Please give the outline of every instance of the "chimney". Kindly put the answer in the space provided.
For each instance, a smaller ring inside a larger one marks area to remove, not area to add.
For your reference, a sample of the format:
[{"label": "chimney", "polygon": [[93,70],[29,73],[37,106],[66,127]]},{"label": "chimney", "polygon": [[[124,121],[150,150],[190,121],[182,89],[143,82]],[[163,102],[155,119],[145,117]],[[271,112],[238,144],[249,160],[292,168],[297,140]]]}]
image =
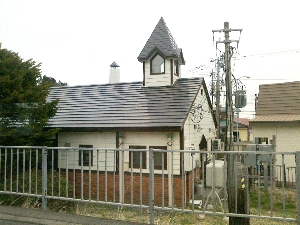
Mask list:
[{"label": "chimney", "polygon": [[116,83],[120,83],[120,70],[118,68],[119,66],[115,61],[110,65],[111,69],[110,68],[109,83],[111,84]]}]

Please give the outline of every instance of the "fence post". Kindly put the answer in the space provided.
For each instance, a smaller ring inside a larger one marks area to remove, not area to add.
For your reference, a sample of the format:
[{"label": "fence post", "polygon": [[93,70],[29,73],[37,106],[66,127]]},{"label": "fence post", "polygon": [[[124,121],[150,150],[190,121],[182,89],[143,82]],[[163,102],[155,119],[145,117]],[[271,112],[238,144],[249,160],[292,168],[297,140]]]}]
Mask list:
[{"label": "fence post", "polygon": [[44,146],[42,148],[42,209],[45,210],[47,209],[47,148],[48,147]]},{"label": "fence post", "polygon": [[297,223],[300,224],[300,151],[296,151],[295,159],[296,163],[296,180],[297,196],[297,210],[298,208],[297,213],[298,211],[297,218]]},{"label": "fence post", "polygon": [[154,224],[154,159],[153,148],[150,148],[149,151],[149,185],[149,202],[150,220],[150,224]]}]

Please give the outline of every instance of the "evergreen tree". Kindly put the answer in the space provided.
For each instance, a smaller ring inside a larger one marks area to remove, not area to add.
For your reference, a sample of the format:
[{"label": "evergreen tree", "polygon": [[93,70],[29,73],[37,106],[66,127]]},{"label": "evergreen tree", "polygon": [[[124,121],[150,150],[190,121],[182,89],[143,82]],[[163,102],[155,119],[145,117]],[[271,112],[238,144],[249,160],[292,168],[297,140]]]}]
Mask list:
[{"label": "evergreen tree", "polygon": [[48,82],[42,82],[42,77],[40,68],[41,64],[38,64],[34,61],[32,59],[25,61],[16,53],[6,49],[2,49],[0,43],[0,145],[48,145],[48,138],[53,136],[58,130],[47,128],[48,122],[50,118],[54,117],[57,110],[57,106],[58,100],[50,102],[46,100],[51,84]]},{"label": "evergreen tree", "polygon": [[42,77],[42,82],[45,83],[43,82],[48,82],[51,86],[52,87],[68,86],[68,84],[59,80],[58,82],[54,79],[56,78],[48,77],[45,75]]}]

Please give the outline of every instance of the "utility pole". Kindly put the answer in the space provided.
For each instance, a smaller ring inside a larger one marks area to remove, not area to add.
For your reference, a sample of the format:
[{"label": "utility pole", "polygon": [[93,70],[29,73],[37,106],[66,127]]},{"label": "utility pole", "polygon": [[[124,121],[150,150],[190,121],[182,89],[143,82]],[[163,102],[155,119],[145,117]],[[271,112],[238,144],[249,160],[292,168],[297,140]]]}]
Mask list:
[{"label": "utility pole", "polygon": [[[231,63],[231,56],[232,56],[230,44],[233,42],[240,42],[237,40],[230,40],[229,33],[235,31],[240,31],[241,33],[242,29],[229,29],[229,22],[224,22],[224,29],[218,30],[214,30],[211,32],[224,32],[225,36],[225,41],[217,41],[216,43],[225,43],[225,70],[226,76],[225,80],[226,86],[226,120],[225,143],[225,151],[232,151],[233,135],[233,103],[232,98]],[[228,205],[229,213],[239,213],[234,209],[236,209],[235,204],[236,204],[235,197],[235,184],[236,184],[234,172],[234,154],[227,154],[227,183]],[[245,225],[250,224],[250,219],[242,217],[229,217],[229,225],[236,225],[241,224]],[[244,211],[240,213],[245,213]],[[239,205],[239,202],[236,203]]]},{"label": "utility pole", "polygon": [[216,90],[216,114],[217,126],[217,130],[216,135],[219,140],[220,138],[220,73],[220,65],[222,61],[221,57],[217,59],[217,73]]},{"label": "utility pole", "polygon": [[[220,70],[221,66],[223,68],[224,62],[224,54],[221,55],[221,56],[214,60],[215,64],[215,71],[217,72],[212,71],[211,74],[212,80],[211,85],[212,105],[216,107],[215,113],[217,125],[216,134],[216,138],[219,139],[220,139],[220,88],[220,83],[222,79],[220,79]],[[215,104],[214,102],[215,99]]]}]

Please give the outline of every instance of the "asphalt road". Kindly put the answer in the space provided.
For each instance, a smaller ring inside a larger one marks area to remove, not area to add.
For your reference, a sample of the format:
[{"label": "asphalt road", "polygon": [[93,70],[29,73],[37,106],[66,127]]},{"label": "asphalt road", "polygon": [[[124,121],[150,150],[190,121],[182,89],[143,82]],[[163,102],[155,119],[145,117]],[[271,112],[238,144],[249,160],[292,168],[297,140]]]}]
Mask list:
[{"label": "asphalt road", "polygon": [[11,225],[25,225],[34,224],[57,225],[62,224],[85,225],[97,225],[101,224],[108,225],[141,225],[141,223],[123,222],[125,221],[103,219],[94,217],[81,216],[77,215],[61,213],[46,211],[39,209],[31,209],[15,207],[7,206],[0,206],[0,224]]}]

